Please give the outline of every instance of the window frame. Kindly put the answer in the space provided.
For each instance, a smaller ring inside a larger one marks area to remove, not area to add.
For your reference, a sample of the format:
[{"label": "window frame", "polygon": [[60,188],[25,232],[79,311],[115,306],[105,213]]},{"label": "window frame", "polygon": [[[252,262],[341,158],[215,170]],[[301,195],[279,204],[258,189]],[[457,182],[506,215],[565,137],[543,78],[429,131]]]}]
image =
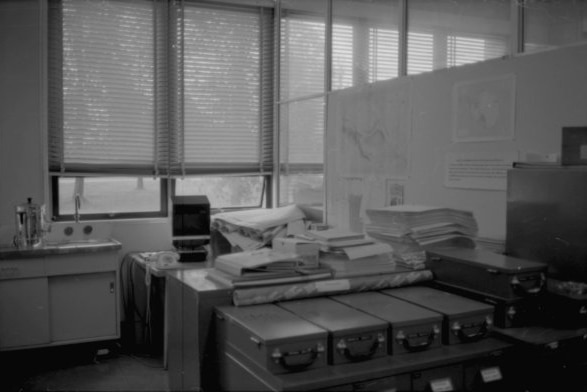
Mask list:
[{"label": "window frame", "polygon": [[[129,212],[105,213],[80,213],[81,221],[100,220],[122,220],[135,219],[158,218],[164,218],[168,216],[169,208],[168,197],[169,181],[164,178],[158,178],[160,191],[159,204],[160,208],[159,211]],[[64,177],[71,178],[93,178],[90,176],[51,176],[51,199],[52,213],[51,220],[54,222],[61,222],[72,221],[75,219],[74,214],[61,214],[59,206],[59,179]],[[104,177],[113,177],[105,175]]]}]

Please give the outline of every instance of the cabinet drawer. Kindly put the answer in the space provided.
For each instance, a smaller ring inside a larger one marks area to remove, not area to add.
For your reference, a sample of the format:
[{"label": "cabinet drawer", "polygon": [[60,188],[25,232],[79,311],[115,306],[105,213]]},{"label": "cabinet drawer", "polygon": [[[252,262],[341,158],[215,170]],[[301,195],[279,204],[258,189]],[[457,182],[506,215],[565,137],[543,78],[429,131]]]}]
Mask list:
[{"label": "cabinet drawer", "polygon": [[62,255],[55,257],[46,258],[45,269],[47,276],[51,276],[68,274],[115,271],[118,269],[118,252],[100,252],[98,253],[93,253]]},{"label": "cabinet drawer", "polygon": [[34,258],[32,259],[24,259],[0,261],[0,280],[25,278],[40,277],[45,276],[44,261],[42,258]]}]

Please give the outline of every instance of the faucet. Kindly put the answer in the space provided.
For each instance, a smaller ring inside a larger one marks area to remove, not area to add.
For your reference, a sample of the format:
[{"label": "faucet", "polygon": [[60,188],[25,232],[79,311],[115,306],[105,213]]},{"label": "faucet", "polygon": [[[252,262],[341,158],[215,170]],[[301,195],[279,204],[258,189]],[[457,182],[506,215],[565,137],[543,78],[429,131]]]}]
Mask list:
[{"label": "faucet", "polygon": [[74,204],[75,208],[74,217],[75,222],[78,223],[80,222],[80,216],[79,211],[81,207],[81,201],[80,194],[78,193],[76,193],[74,199]]}]

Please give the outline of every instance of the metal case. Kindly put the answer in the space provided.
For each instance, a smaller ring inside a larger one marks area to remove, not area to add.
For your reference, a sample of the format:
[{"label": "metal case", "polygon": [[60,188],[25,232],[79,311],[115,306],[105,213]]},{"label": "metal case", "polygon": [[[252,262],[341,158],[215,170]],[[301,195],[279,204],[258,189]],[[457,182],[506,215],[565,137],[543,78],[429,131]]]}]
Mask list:
[{"label": "metal case", "polygon": [[304,300],[281,302],[279,306],[329,331],[328,352],[329,363],[333,365],[367,360],[387,356],[387,323],[380,319],[328,298],[313,298]]},{"label": "metal case", "polygon": [[442,327],[443,315],[441,314],[396,298],[376,292],[367,292],[334,296],[332,299],[365,312],[386,321],[389,326],[388,352],[392,355],[396,355],[430,349],[441,346]]},{"label": "metal case", "polygon": [[433,272],[435,280],[465,288],[484,294],[495,296],[509,300],[524,298],[543,293],[546,288],[546,280],[547,264],[503,255],[488,251],[477,249],[455,248],[444,248],[427,250],[427,267]]},{"label": "metal case", "polygon": [[382,291],[382,293],[395,297],[440,313],[444,315],[443,326],[443,343],[449,345],[476,341],[487,336],[493,324],[493,319],[494,307],[490,305],[441,290],[428,287],[418,286],[405,287],[392,289]]},{"label": "metal case", "polygon": [[223,306],[216,308],[218,341],[236,351],[246,358],[273,374],[279,374],[318,368],[326,365],[327,331],[320,327],[304,319],[273,304],[266,304],[243,307]]},{"label": "metal case", "polygon": [[521,327],[535,324],[543,321],[544,310],[545,310],[543,301],[545,295],[534,296],[525,298],[515,299],[506,299],[481,293],[468,289],[442,282],[434,282],[433,287],[482,302],[493,305],[495,309],[493,321],[495,326],[502,328]]}]

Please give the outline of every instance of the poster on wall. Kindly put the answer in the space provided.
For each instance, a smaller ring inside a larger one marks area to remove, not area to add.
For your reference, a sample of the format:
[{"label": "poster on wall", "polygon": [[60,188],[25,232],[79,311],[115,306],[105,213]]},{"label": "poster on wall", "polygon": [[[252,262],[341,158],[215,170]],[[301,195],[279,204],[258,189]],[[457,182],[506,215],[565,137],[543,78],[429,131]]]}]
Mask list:
[{"label": "poster on wall", "polygon": [[403,200],[403,186],[401,180],[408,176],[408,145],[411,127],[410,88],[409,80],[391,80],[333,92],[329,95],[326,137],[326,185],[327,199],[326,218],[329,225],[347,228],[357,231],[362,231],[366,208],[384,207],[391,202],[398,203]]},{"label": "poster on wall", "polygon": [[467,142],[509,140],[514,139],[515,113],[515,75],[505,75],[499,77],[477,80],[460,82],[455,84],[453,88],[453,142]]},{"label": "poster on wall", "polygon": [[488,190],[507,190],[507,170],[512,168],[514,162],[518,160],[518,152],[514,151],[509,152],[481,152],[447,153],[445,160],[445,186],[453,188],[479,189]]}]

